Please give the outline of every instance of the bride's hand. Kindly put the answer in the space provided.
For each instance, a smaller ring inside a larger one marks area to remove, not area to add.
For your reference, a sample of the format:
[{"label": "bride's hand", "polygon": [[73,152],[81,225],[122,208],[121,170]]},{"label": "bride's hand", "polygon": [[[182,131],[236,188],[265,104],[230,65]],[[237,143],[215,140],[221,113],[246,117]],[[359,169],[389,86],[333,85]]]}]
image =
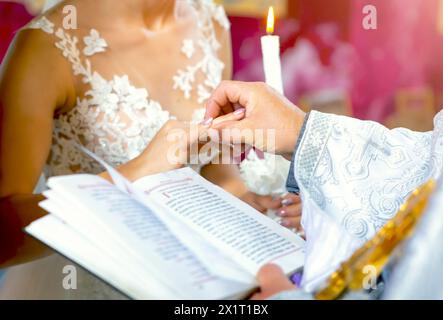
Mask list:
[{"label": "bride's hand", "polygon": [[[131,181],[135,181],[145,176],[155,174],[180,168],[186,163],[188,147],[199,140],[199,134],[204,134],[209,128],[212,122],[207,124],[191,125],[193,124],[171,120],[164,125],[150,142],[146,148],[139,156],[117,168],[119,172]],[[105,172],[100,175],[106,179],[111,180],[107,172]],[[177,150],[177,154],[172,153]]]},{"label": "bride's hand", "polygon": [[289,229],[293,229],[300,230],[301,226],[301,210],[302,206],[300,197],[292,194],[290,194],[282,198],[274,198],[270,196],[261,196],[251,192],[248,192],[240,198],[258,211],[265,214],[269,210],[275,210],[277,216],[281,217],[281,225]]},{"label": "bride's hand", "polygon": [[281,207],[277,209],[276,215],[281,218],[281,225],[287,228],[291,229],[295,229],[300,231],[301,227],[301,223],[302,205],[300,197],[294,194],[288,194],[281,199]]},{"label": "bride's hand", "polygon": [[210,129],[211,122],[199,124],[194,124],[173,120],[171,120],[166,123],[149,144],[145,151],[141,154],[140,158],[144,164],[145,170],[143,170],[149,174],[153,174],[180,168],[187,164],[188,156],[192,145],[198,143],[199,137],[205,134]]},{"label": "bride's hand", "polygon": [[240,198],[242,200],[247,203],[258,211],[265,214],[268,210],[276,210],[280,208],[281,206],[281,199],[277,198],[278,199],[275,199],[271,196],[264,196],[258,195],[252,192],[248,192]]},{"label": "bride's hand", "polygon": [[243,117],[243,114],[229,114],[215,120],[211,119],[202,122],[198,124],[173,120],[168,121],[156,135],[145,150],[139,157],[141,167],[140,171],[145,175],[153,174],[180,168],[189,163],[190,156],[198,156],[198,154],[191,154],[191,151],[198,153],[198,145],[200,140],[206,141],[208,137],[212,125],[224,121],[237,121]]}]

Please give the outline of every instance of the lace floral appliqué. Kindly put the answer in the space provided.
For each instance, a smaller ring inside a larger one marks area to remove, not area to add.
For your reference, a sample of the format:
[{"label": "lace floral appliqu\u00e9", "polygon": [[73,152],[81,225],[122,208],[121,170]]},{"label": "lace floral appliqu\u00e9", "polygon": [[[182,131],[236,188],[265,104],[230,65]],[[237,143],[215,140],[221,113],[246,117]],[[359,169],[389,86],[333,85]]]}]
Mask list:
[{"label": "lace floral appliqu\u00e9", "polygon": [[[128,76],[115,76],[109,81],[93,70],[89,57],[105,52],[109,46],[97,30],[93,29],[81,41],[61,28],[56,29],[54,24],[44,16],[29,24],[27,28],[40,29],[46,33],[55,35],[56,40],[55,45],[72,65],[74,75],[81,77],[82,81],[91,87],[82,97],[78,97],[76,107],[54,120],[53,143],[48,163],[49,175],[58,175],[76,172],[99,173],[102,169],[79,151],[76,145],[81,144],[115,166],[125,163],[138,156],[166,122],[173,117],[156,101],[151,98],[147,89],[133,87]],[[213,21],[216,21],[225,28],[229,28],[229,24],[222,8],[207,0],[189,1],[196,8],[200,18],[199,26],[204,31],[197,42],[184,39],[181,52],[189,59],[193,57],[197,48],[203,51],[203,59],[193,66],[178,71],[174,79],[174,88],[182,90],[185,97],[189,100],[194,85],[197,86],[198,102],[202,103],[209,95],[210,89],[216,87],[221,80],[224,65],[217,57],[216,52],[219,48],[214,29]],[[204,83],[196,85],[196,72],[202,72],[205,76]],[[197,121],[203,118],[204,110],[199,109],[194,112],[193,120]],[[80,50],[79,44],[84,45]]]},{"label": "lace floral appliqu\u00e9", "polygon": [[228,30],[230,25],[222,6],[217,5],[210,1],[187,1],[192,5],[197,7],[197,11],[201,12],[197,24],[198,28],[202,33],[204,37],[196,43],[190,39],[183,40],[182,51],[189,60],[194,54],[196,46],[203,52],[203,57],[200,61],[193,65],[188,66],[184,69],[178,70],[177,74],[173,77],[174,84],[173,88],[183,91],[184,95],[186,99],[191,99],[192,92],[196,81],[196,76],[198,72],[202,72],[206,77],[203,83],[197,85],[197,102],[200,104],[204,103],[210,96],[211,92],[218,86],[222,79],[222,74],[225,66],[217,56],[217,51],[221,48],[215,32],[214,19],[223,29]]},{"label": "lace floral appliqu\u00e9", "polygon": [[97,53],[104,52],[107,47],[107,45],[106,41],[102,38],[100,36],[98,31],[94,29],[92,29],[89,36],[85,37],[84,40],[85,47],[83,51],[83,53],[87,56],[91,56]]},{"label": "lace floral appliqu\u00e9", "polygon": [[29,29],[39,29],[45,32],[45,33],[52,34],[54,33],[54,24],[45,17],[43,17],[39,19],[31,22],[27,27]]}]

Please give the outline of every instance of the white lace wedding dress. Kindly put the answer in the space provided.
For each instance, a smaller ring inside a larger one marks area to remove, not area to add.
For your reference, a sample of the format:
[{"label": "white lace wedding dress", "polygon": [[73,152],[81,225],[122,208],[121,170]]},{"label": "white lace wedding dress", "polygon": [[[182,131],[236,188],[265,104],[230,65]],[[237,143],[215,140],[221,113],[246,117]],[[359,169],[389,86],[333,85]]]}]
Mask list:
[{"label": "white lace wedding dress", "polygon": [[[85,35],[79,35],[63,28],[44,15],[28,24],[27,29],[39,29],[53,39],[54,44],[71,64],[74,75],[81,80],[85,88],[83,94],[77,97],[76,107],[54,120],[53,142],[49,159],[45,171],[46,177],[76,173],[99,173],[103,169],[77,149],[76,144],[81,144],[115,166],[125,163],[139,155],[164,124],[175,117],[163,108],[161,103],[152,96],[148,88],[135,86],[130,75],[115,74],[107,77],[96,70],[101,57],[113,49],[101,35],[100,30],[92,29]],[[220,47],[215,28],[229,30],[229,22],[222,6],[214,4],[212,0],[179,0],[180,5],[195,14],[197,36],[182,39],[180,52],[186,62],[171,76],[170,92],[180,92],[185,100],[193,100],[201,107],[195,110],[192,117],[193,121],[202,121],[204,114],[203,104],[221,81],[225,64],[218,57]],[[124,298],[117,292],[77,266],[77,290],[66,290],[62,287],[64,266],[73,264],[56,253],[47,258],[9,269],[0,290],[0,299],[115,299]],[[242,176],[250,190],[262,195],[271,194],[280,194],[284,192],[284,184],[289,168],[289,163],[281,158],[268,155],[263,159],[259,159],[252,153],[240,166]]]},{"label": "white lace wedding dress", "polygon": [[[82,96],[77,97],[76,107],[54,120],[53,142],[46,170],[46,176],[79,173],[98,173],[102,171],[101,167],[81,153],[75,145],[80,143],[114,166],[122,165],[140,154],[163,125],[174,116],[164,109],[156,99],[150,95],[148,88],[139,88],[133,85],[128,75],[115,75],[109,79],[101,75],[94,67],[93,61],[98,61],[103,54],[112,49],[101,35],[99,30],[91,29],[88,35],[81,37],[57,25],[45,15],[28,24],[27,29],[39,29],[53,39],[55,45],[72,66],[73,74],[81,79],[87,88]],[[182,39],[181,55],[189,61],[189,65],[184,65],[172,76],[170,91],[181,92],[186,100],[195,99],[200,108],[194,111],[192,120],[201,121],[204,115],[203,104],[213,90],[221,82],[224,65],[218,56],[220,45],[216,35],[215,28],[229,29],[229,22],[222,7],[207,0],[186,0],[187,9],[192,10],[197,26],[197,36]],[[73,264],[56,253],[47,258],[9,269],[0,290],[0,298],[47,299],[114,299],[125,298],[99,280],[77,267],[77,290],[65,290],[62,286],[64,266]],[[186,1],[180,1],[181,5]]]}]

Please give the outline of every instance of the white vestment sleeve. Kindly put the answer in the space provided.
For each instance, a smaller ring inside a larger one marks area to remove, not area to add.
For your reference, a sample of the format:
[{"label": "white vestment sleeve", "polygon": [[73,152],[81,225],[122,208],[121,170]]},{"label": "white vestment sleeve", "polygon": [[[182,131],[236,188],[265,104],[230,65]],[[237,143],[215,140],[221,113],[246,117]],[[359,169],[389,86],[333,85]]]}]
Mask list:
[{"label": "white vestment sleeve", "polygon": [[397,213],[403,202],[414,189],[431,178],[439,175],[443,150],[441,138],[437,132],[420,133],[401,128],[390,130],[375,122],[359,120],[347,117],[325,114],[313,111],[310,114],[294,157],[294,172],[303,202],[303,214],[302,223],[307,236],[307,253],[303,286],[310,292],[320,283],[360,246]]}]

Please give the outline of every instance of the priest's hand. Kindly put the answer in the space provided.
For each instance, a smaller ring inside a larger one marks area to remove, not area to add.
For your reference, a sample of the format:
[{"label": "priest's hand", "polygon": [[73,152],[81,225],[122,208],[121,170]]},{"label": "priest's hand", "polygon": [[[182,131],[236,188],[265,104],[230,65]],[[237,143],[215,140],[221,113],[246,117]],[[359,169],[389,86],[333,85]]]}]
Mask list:
[{"label": "priest's hand", "polygon": [[306,114],[280,94],[270,87],[263,83],[250,83],[231,81],[225,81],[214,91],[206,106],[206,120],[215,119],[221,116],[231,114],[242,116],[240,121],[218,121],[211,127],[221,131],[221,137],[225,143],[232,143],[237,144],[242,143],[254,146],[261,150],[284,155],[292,154]]},{"label": "priest's hand", "polygon": [[250,300],[264,300],[284,291],[294,290],[296,287],[285,275],[280,267],[276,265],[272,264],[268,264],[261,268],[257,276],[257,279],[260,287],[260,291],[252,296]]}]

